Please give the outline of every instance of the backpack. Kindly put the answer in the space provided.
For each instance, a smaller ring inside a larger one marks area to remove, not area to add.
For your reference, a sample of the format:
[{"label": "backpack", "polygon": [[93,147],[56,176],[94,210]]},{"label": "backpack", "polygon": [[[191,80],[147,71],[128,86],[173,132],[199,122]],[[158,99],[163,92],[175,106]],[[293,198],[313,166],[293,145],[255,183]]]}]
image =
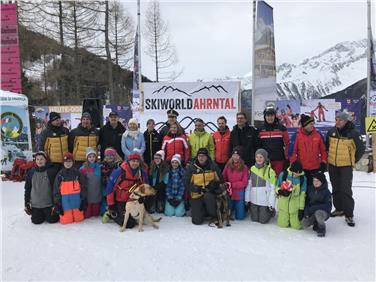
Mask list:
[{"label": "backpack", "polygon": [[[289,173],[285,170],[284,169],[282,177],[282,181],[286,181],[288,174]],[[301,188],[304,183],[304,175],[300,175],[300,186]]]},{"label": "backpack", "polygon": [[24,159],[19,158],[14,160],[13,165],[9,179],[14,181],[19,182],[24,181],[28,170],[32,169],[35,165],[35,163],[34,161],[30,161],[28,162]]}]

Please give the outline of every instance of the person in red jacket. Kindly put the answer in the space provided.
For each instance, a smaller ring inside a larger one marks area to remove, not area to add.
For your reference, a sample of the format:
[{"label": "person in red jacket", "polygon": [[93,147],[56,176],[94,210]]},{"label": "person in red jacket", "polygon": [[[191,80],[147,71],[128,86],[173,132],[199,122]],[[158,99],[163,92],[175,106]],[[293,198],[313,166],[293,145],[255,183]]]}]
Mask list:
[{"label": "person in red jacket", "polygon": [[258,135],[260,147],[266,150],[268,154],[272,168],[278,176],[288,165],[288,150],[290,142],[289,136],[286,127],[281,124],[276,116],[277,116],[277,111],[273,107],[269,107],[264,110],[264,124],[259,130],[259,135]]},{"label": "person in red jacket", "polygon": [[301,126],[296,134],[295,141],[292,154],[290,160],[291,164],[297,160],[300,161],[306,176],[308,185],[312,185],[312,175],[317,173],[326,171],[327,163],[327,154],[325,145],[323,139],[321,135],[314,126],[314,120],[312,117],[302,114],[300,120]]},{"label": "person in red jacket", "polygon": [[190,154],[189,148],[186,135],[182,132],[177,123],[175,123],[170,125],[170,129],[166,136],[163,139],[162,148],[165,152],[166,157],[165,158],[166,161],[171,162],[172,157],[176,154],[180,154],[182,162],[184,161],[184,165],[185,165],[189,162]]},{"label": "person in red jacket", "polygon": [[222,172],[229,158],[229,147],[230,137],[231,133],[229,128],[227,126],[227,122],[226,117],[222,116],[217,119],[218,131],[214,132],[213,134],[213,138],[215,145],[215,161],[221,170]]}]

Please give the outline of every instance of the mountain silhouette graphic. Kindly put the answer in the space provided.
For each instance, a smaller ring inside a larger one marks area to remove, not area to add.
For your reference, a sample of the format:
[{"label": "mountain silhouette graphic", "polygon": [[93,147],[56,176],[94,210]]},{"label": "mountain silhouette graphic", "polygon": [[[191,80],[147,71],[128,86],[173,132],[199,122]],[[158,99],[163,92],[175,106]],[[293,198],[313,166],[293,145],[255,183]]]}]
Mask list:
[{"label": "mountain silhouette graphic", "polygon": [[164,94],[167,90],[172,90],[172,92],[175,92],[176,91],[184,94],[189,97],[191,96],[191,95],[182,90],[178,88],[175,88],[171,86],[164,86],[159,89],[154,91],[152,94],[158,93],[164,90]]},{"label": "mountain silhouette graphic", "polygon": [[178,88],[177,88],[170,86],[163,86],[160,88],[152,92],[152,94],[159,93],[163,91],[164,93],[170,90],[173,92],[179,92],[184,94],[189,97],[190,97],[194,94],[202,91],[205,90],[211,91],[211,89],[215,89],[219,94],[221,91],[221,90],[227,93],[229,92],[220,85],[214,86],[216,85],[212,85],[210,86],[205,86],[201,88],[190,93],[188,93]]},{"label": "mountain silhouette graphic", "polygon": [[226,90],[220,85],[214,86],[216,85],[212,85],[208,87],[206,86],[201,88],[189,94],[192,95],[196,93],[201,92],[201,91],[207,89],[205,90],[211,91],[209,90],[213,88],[219,93],[220,93],[220,89],[227,93],[229,92]]}]

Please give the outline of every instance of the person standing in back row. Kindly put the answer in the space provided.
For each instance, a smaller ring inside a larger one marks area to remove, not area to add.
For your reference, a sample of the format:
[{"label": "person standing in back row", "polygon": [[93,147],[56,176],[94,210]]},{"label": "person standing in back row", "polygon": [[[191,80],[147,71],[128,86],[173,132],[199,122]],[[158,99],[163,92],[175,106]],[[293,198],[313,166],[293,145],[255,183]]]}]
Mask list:
[{"label": "person standing in back row", "polygon": [[328,131],[326,141],[326,146],[328,150],[329,175],[332,186],[332,190],[333,202],[335,209],[331,214],[332,217],[339,216],[345,216],[346,223],[352,227],[356,225],[353,218],[354,204],[354,200],[352,196],[352,189],[353,169],[364,153],[365,148],[360,136],[359,132],[355,129],[355,125],[350,121],[348,113],[344,112],[338,112],[336,115],[336,122],[335,127]]},{"label": "person standing in back row", "polygon": [[242,151],[244,152],[244,160],[247,167],[251,167],[255,162],[255,152],[258,148],[258,133],[256,129],[248,124],[246,114],[242,112],[238,112],[236,116],[237,116],[237,125],[234,126],[230,136],[229,152],[232,152],[234,148],[238,146],[242,147]]},{"label": "person standing in back row", "polygon": [[150,167],[152,160],[153,162],[154,155],[157,151],[161,150],[163,137],[155,130],[155,122],[152,118],[147,121],[146,127],[147,125],[147,130],[143,133],[146,147],[144,153],[144,162]]},{"label": "person standing in back row", "polygon": [[229,128],[227,126],[227,121],[225,117],[224,116],[220,116],[217,120],[218,131],[214,132],[212,136],[213,136],[214,143],[215,147],[215,161],[219,168],[220,168],[222,172],[230,156],[228,155],[230,154],[229,149],[230,137],[231,133]]}]

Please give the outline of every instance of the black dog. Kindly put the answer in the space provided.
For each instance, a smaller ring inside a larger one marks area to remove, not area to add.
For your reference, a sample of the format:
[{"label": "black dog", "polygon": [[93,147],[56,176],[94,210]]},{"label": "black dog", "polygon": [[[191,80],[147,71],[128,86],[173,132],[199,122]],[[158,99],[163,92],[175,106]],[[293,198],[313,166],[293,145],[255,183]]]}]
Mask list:
[{"label": "black dog", "polygon": [[[216,188],[211,191],[216,195],[217,220],[216,224],[218,228],[223,228],[223,223],[226,222],[226,226],[231,226],[230,222],[230,213],[228,205],[229,198],[228,189],[228,184],[226,183],[216,183]],[[208,226],[212,226],[212,221]]]}]

